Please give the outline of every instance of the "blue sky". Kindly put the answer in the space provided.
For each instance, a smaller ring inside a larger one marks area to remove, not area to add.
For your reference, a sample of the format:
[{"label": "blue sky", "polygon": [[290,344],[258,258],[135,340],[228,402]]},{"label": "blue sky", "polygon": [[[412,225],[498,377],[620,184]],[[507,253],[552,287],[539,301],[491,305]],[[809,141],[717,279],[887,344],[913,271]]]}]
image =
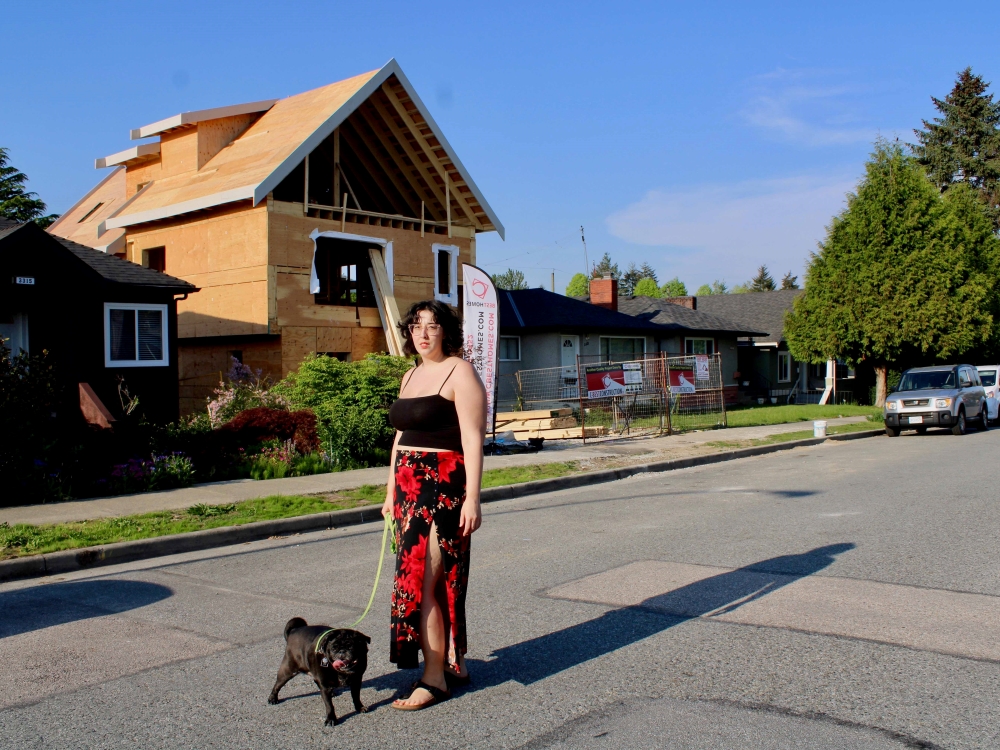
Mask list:
[{"label": "blue sky", "polygon": [[663,280],[678,274],[690,290],[716,278],[739,284],[765,262],[777,278],[787,270],[801,275],[809,253],[861,174],[871,143],[878,135],[910,141],[912,128],[933,115],[929,96],[947,94],[957,71],[969,65],[1000,88],[999,3],[978,3],[971,19],[939,3],[587,3],[444,3],[174,2],[167,4],[103,3],[19,3],[2,0],[7,88],[0,123],[0,143],[54,212],[64,211],[100,178],[92,159],[129,147],[128,130],[179,112],[289,95],[378,67],[395,56],[507,228],[507,239],[481,234],[478,260],[488,271],[521,268],[533,285],[548,285],[554,269],[558,291],[585,265],[578,227],[585,226],[591,263],[606,251],[620,264],[650,262]]}]

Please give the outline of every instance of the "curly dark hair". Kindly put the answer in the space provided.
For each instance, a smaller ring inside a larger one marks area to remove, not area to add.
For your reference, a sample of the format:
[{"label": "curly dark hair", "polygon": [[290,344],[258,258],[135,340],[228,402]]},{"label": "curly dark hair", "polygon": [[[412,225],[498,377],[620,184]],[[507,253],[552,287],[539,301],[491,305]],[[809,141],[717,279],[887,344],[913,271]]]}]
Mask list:
[{"label": "curly dark hair", "polygon": [[417,354],[409,329],[410,325],[418,322],[420,311],[430,311],[434,317],[435,322],[442,326],[442,350],[448,356],[462,356],[463,350],[463,334],[459,317],[450,307],[443,303],[435,300],[426,300],[412,304],[398,326],[404,342],[403,350],[406,355],[413,356]]}]

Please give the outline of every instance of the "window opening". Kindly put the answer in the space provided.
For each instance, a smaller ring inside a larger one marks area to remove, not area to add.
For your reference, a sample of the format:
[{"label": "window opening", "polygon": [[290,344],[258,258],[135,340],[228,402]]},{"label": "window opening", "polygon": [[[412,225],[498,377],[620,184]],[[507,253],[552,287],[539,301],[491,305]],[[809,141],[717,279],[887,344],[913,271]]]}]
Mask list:
[{"label": "window opening", "polygon": [[438,281],[438,286],[437,293],[441,295],[448,295],[450,291],[450,253],[438,251],[437,255]]},{"label": "window opening", "polygon": [[500,361],[520,361],[520,337],[509,337],[501,336],[499,340],[499,357]]},{"label": "window opening", "polygon": [[458,306],[457,263],[460,249],[456,246],[434,243],[431,248],[434,255],[435,283],[434,289],[436,300],[454,306]]},{"label": "window opening", "polygon": [[235,359],[238,363],[243,364],[243,354],[242,350],[229,350],[228,355],[231,359]]},{"label": "window opening", "polygon": [[317,241],[316,260],[316,271],[321,290],[313,296],[317,304],[363,307],[376,307],[377,305],[369,271],[371,264],[368,247],[365,243],[341,240],[332,238],[318,237]]},{"label": "window opening", "polygon": [[97,210],[101,208],[104,204],[103,202],[99,202],[84,215],[77,223],[83,223],[93,215]]},{"label": "window opening", "polygon": [[778,352],[778,382],[790,382],[791,378],[791,358],[789,353],[785,352]]},{"label": "window opening", "polygon": [[148,366],[168,364],[167,347],[167,305],[105,303],[105,338],[106,366]]},{"label": "window opening", "polygon": [[144,266],[160,272],[165,272],[165,247],[149,248],[143,251],[143,257],[145,261]]},{"label": "window opening", "polygon": [[703,338],[687,338],[685,341],[685,354],[690,355],[711,355],[715,353],[714,340]]},{"label": "window opening", "polygon": [[645,353],[645,338],[601,337],[600,343],[602,360],[611,361],[627,361],[642,358]]}]

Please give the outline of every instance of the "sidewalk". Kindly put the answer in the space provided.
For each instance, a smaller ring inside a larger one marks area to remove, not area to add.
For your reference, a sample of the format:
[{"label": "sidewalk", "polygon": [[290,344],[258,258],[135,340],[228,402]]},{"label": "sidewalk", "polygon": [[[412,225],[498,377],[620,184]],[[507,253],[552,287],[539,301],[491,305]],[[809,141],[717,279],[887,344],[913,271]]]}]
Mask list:
[{"label": "sidewalk", "polygon": [[[348,490],[367,484],[386,484],[389,473],[387,466],[334,473],[259,481],[247,479],[213,483],[166,491],[6,508],[0,508],[0,523],[50,524],[186,508],[199,503],[223,504],[272,495],[322,494]],[[486,456],[485,469],[492,469],[577,460],[585,470],[672,458],[681,458],[704,452],[704,444],[719,441],[740,441],[811,429],[812,422],[795,422],[785,424],[703,431],[659,437],[607,440],[583,445],[577,441],[560,441],[549,443],[540,452],[505,456]],[[830,425],[864,422],[865,416],[826,420]]]}]

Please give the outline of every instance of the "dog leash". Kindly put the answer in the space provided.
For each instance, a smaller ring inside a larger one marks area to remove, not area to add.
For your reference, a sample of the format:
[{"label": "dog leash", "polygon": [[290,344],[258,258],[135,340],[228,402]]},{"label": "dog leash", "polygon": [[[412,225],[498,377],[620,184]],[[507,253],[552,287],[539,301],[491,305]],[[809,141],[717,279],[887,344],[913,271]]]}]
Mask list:
[{"label": "dog leash", "polygon": [[[354,629],[363,621],[370,611],[374,601],[379,583],[385,555],[386,543],[391,531],[391,539],[390,548],[393,553],[397,552],[395,538],[395,522],[390,514],[385,516],[383,533],[376,576],[368,604],[360,617],[349,628]],[[332,628],[322,633],[316,641],[315,652],[319,653],[325,638],[337,628]]]}]

